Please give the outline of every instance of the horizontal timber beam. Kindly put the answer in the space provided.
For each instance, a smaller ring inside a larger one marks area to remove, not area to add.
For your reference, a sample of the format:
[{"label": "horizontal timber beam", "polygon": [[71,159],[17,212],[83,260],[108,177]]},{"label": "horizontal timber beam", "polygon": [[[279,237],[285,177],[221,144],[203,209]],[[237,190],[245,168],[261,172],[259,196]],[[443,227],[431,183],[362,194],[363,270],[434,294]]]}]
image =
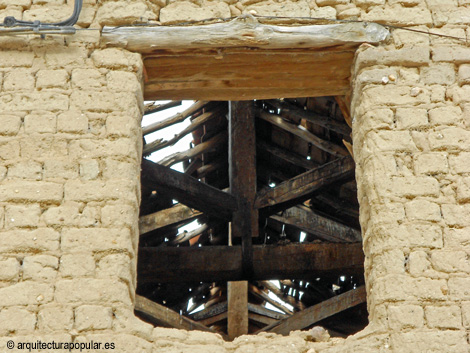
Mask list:
[{"label": "horizontal timber beam", "polygon": [[362,239],[360,231],[318,214],[309,208],[302,205],[299,205],[285,210],[279,214],[271,216],[272,219],[279,222],[290,225],[304,232],[315,235],[321,239],[332,242],[360,242]]},{"label": "horizontal timber beam", "polygon": [[160,165],[145,159],[142,162],[142,180],[144,180],[149,184],[153,184],[159,193],[168,195],[182,203],[188,206],[222,219],[230,219],[233,211],[237,210],[237,204],[236,200],[232,195],[203,183],[192,177],[182,173],[175,171],[168,167]]},{"label": "horizontal timber beam", "polygon": [[288,335],[291,331],[304,329],[326,318],[365,302],[366,302],[366,293],[365,286],[361,286],[357,288],[333,297],[299,312],[286,319],[283,319],[272,325],[266,327],[258,332],[265,331],[284,335]]},{"label": "horizontal timber beam", "polygon": [[351,44],[359,45],[365,42],[378,44],[389,36],[389,31],[383,26],[373,23],[340,23],[324,25],[286,26],[271,25],[259,23],[257,19],[250,15],[243,15],[231,21],[204,25],[184,26],[152,26],[116,27],[105,26],[102,31],[101,44],[116,46],[142,53],[149,53],[156,50],[195,49],[242,47],[278,49],[285,48],[322,48],[340,45]]},{"label": "horizontal timber beam", "polygon": [[250,279],[257,280],[283,279],[288,278],[308,279],[321,274],[336,271],[351,271],[356,272],[362,270],[364,259],[362,244],[358,243],[305,243],[278,246],[274,245],[264,246],[253,245],[253,264],[254,271],[251,278],[245,278],[242,269],[242,262],[241,247],[233,246],[181,247],[177,248],[163,247],[154,247],[140,248],[138,266],[138,280],[140,284],[159,282],[237,281]]},{"label": "horizontal timber beam", "polygon": [[308,171],[280,184],[273,188],[266,188],[259,191],[255,201],[255,207],[262,208],[288,202],[294,200],[301,199],[306,196],[310,195],[317,190],[323,187],[339,180],[345,179],[354,175],[355,164],[351,157],[347,156],[335,160],[319,167]]}]

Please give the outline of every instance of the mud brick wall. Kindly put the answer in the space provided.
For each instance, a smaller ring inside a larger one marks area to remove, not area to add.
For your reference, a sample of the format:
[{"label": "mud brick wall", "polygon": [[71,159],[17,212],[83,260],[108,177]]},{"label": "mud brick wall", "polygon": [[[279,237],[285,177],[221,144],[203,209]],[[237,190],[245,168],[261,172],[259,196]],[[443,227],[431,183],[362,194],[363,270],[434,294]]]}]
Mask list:
[{"label": "mud brick wall", "polygon": [[[69,37],[0,37],[0,351],[6,351],[6,341],[114,342],[117,352],[396,352],[468,352],[470,324],[470,50],[464,41],[394,29],[390,41],[377,47],[362,45],[355,59],[352,84],[353,137],[364,244],[370,326],[353,337],[312,344],[304,333],[296,332],[287,337],[266,334],[240,337],[233,342],[224,342],[218,335],[151,327],[133,316],[136,271],[137,221],[139,198],[139,164],[141,156],[142,62],[139,54],[99,46],[101,26],[149,22],[167,24],[247,13],[269,16],[313,17],[374,21],[467,39],[470,20],[470,0],[407,0],[187,1],[170,0],[104,1],[86,0],[77,26],[88,29]],[[0,0],[0,22],[6,15],[25,20],[58,21],[70,16],[74,1],[54,0]]]}]

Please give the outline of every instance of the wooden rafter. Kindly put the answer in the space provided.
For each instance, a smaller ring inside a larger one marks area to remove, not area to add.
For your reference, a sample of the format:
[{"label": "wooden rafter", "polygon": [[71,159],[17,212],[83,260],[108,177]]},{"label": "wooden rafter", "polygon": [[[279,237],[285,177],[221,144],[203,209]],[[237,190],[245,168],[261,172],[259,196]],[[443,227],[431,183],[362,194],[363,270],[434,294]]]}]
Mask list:
[{"label": "wooden rafter", "polygon": [[143,160],[142,165],[143,170],[142,179],[155,186],[158,192],[169,195],[175,199],[189,206],[223,219],[230,219],[233,213],[238,207],[235,198],[231,195],[201,182],[194,178],[182,173],[180,173],[169,168],[152,162],[148,160]]},{"label": "wooden rafter", "polygon": [[182,101],[180,100],[178,101],[171,101],[167,103],[163,104],[159,104],[151,103],[145,105],[144,110],[144,115],[152,114],[181,105]]},{"label": "wooden rafter", "polygon": [[283,120],[279,115],[271,114],[262,110],[258,110],[258,116],[262,119],[271,123],[276,126],[293,134],[301,138],[315,146],[320,149],[331,154],[331,155],[339,157],[348,155],[348,151],[332,142],[323,139],[317,136],[306,129],[303,126],[299,126]]},{"label": "wooden rafter", "polygon": [[260,330],[260,332],[263,331],[273,332],[279,334],[286,335],[295,330],[300,330],[315,324],[315,323],[340,312],[353,307],[366,301],[366,293],[365,286],[361,286],[357,288],[331,298],[297,313],[288,318],[279,321]]},{"label": "wooden rafter", "polygon": [[166,307],[139,295],[136,295],[135,304],[135,310],[144,314],[156,324],[168,327],[189,330],[196,330],[214,332],[215,331],[202,324],[188,318]]},{"label": "wooden rafter", "polygon": [[302,205],[299,205],[285,210],[279,214],[271,216],[271,218],[279,222],[293,226],[298,229],[307,233],[312,234],[323,240],[334,242],[360,242],[362,239],[360,231],[331,219],[325,217]]},{"label": "wooden rafter", "polygon": [[185,120],[190,116],[204,108],[208,102],[203,101],[199,101],[192,105],[188,108],[182,112],[178,113],[175,115],[164,120],[156,122],[142,128],[142,132],[144,136],[150,133],[155,132]]},{"label": "wooden rafter", "polygon": [[202,212],[199,211],[186,206],[182,204],[177,204],[170,208],[166,209],[147,215],[141,216],[139,219],[139,233],[142,234],[171,225],[178,225],[182,223],[186,223],[196,219],[202,215]]},{"label": "wooden rafter", "polygon": [[284,182],[273,188],[266,188],[258,192],[255,203],[255,207],[262,208],[295,200],[300,200],[311,194],[322,187],[343,179],[349,178],[354,174],[355,166],[354,161],[348,156],[336,160],[301,174],[296,177]]},{"label": "wooden rafter", "polygon": [[308,170],[318,167],[318,163],[316,163],[301,156],[284,148],[275,145],[262,140],[257,140],[257,148],[261,149],[261,150],[279,158],[291,164],[293,164]]},{"label": "wooden rafter", "polygon": [[306,111],[295,105],[288,102],[281,102],[278,100],[270,100],[266,102],[278,109],[282,109],[280,115],[284,117],[295,119],[303,119],[325,128],[332,131],[348,136],[351,132],[351,128],[349,126],[342,122],[337,121],[327,116],[323,116],[319,114],[315,113],[311,111]]},{"label": "wooden rafter", "polygon": [[[139,249],[138,280],[141,284],[157,282],[188,282],[211,281],[235,281],[248,279],[243,275],[242,266],[241,246],[208,246],[206,247],[148,247]],[[293,278],[307,279],[327,273],[340,271],[358,273],[363,269],[364,256],[361,243],[304,243],[278,246],[274,245],[253,245],[253,264],[254,272],[252,276],[253,280],[263,280]]]},{"label": "wooden rafter", "polygon": [[170,146],[172,146],[179,141],[185,136],[194,131],[211,120],[217,117],[221,114],[222,110],[219,108],[202,114],[196,118],[185,128],[169,140],[153,142],[145,145],[143,149],[143,154],[146,155]]}]

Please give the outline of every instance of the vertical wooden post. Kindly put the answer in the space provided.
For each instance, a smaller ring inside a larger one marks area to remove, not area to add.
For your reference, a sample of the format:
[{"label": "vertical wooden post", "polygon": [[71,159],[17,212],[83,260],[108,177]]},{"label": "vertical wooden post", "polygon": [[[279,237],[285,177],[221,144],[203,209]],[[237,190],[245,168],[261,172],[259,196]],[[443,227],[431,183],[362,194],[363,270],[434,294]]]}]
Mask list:
[{"label": "vertical wooden post", "polygon": [[[229,111],[229,170],[230,192],[238,200],[238,211],[233,213],[231,228],[231,238],[242,237],[242,257],[243,271],[248,277],[252,275],[253,269],[252,237],[258,237],[258,212],[254,207],[254,201],[256,194],[256,151],[254,105],[254,101],[242,101],[238,102],[230,102]],[[244,281],[228,283],[228,336],[232,339],[248,332],[248,283]]]}]

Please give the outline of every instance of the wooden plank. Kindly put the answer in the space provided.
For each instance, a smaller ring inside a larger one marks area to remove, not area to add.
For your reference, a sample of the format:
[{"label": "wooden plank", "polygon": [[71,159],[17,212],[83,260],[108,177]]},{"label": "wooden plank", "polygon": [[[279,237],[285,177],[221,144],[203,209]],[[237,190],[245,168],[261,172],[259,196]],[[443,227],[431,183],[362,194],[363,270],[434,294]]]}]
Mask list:
[{"label": "wooden plank", "polygon": [[187,175],[144,159],[142,162],[142,180],[149,184],[155,185],[156,190],[163,194],[167,194],[178,201],[203,212],[207,212],[216,217],[224,219],[230,219],[233,211],[237,210],[238,206],[235,198],[231,195],[227,193],[200,182],[196,179]]},{"label": "wooden plank", "polygon": [[215,333],[215,331],[211,329],[176,312],[166,307],[139,295],[136,295],[135,302],[135,310],[141,312],[153,320],[156,324],[179,329],[192,330],[206,331]]},{"label": "wooden plank", "polygon": [[282,320],[274,324],[261,329],[259,332],[266,331],[284,335],[288,335],[291,331],[303,329],[312,325],[319,321],[360,304],[366,302],[366,293],[365,286],[361,286],[357,288],[331,298],[297,313],[290,317]]},{"label": "wooden plank", "polygon": [[273,114],[268,113],[262,110],[258,110],[258,116],[262,119],[271,123],[301,138],[322,150],[331,154],[339,157],[348,155],[348,151],[341,147],[329,141],[321,139],[306,129],[302,126],[293,124],[283,120],[280,116]]},{"label": "wooden plank", "polygon": [[119,46],[126,49],[142,53],[154,51],[160,49],[190,49],[213,48],[241,47],[260,48],[322,48],[346,44],[353,44],[358,45],[365,42],[374,43],[379,43],[389,36],[389,31],[383,26],[373,23],[342,23],[322,25],[283,26],[259,23],[257,19],[250,15],[243,15],[231,21],[204,25],[184,26],[158,26],[112,27],[105,26],[102,31],[102,43],[106,45]]},{"label": "wooden plank", "polygon": [[248,281],[229,281],[227,284],[228,313],[227,331],[229,339],[233,340],[235,338],[248,333]]},{"label": "wooden plank", "polygon": [[306,111],[295,105],[287,102],[281,102],[278,100],[271,100],[267,102],[274,107],[281,110],[280,115],[284,117],[296,119],[303,119],[311,122],[317,125],[325,128],[332,131],[348,136],[351,134],[351,128],[346,124],[342,122],[337,121],[329,117],[318,114],[312,111]]},{"label": "wooden plank", "polygon": [[318,214],[309,208],[301,205],[299,205],[285,210],[279,214],[271,216],[271,218],[279,222],[290,225],[300,230],[314,235],[321,239],[332,242],[359,242],[363,240],[360,231]]},{"label": "wooden plank", "polygon": [[335,95],[345,95],[349,89],[350,68],[354,55],[354,48],[329,48],[328,51],[296,50],[249,50],[235,49],[219,51],[170,53],[166,52],[144,56],[144,63],[150,79],[145,84],[145,99],[166,99],[174,97],[181,99],[232,100],[263,99],[285,97],[297,97]]},{"label": "wooden plank", "polygon": [[284,182],[273,188],[266,188],[258,192],[255,203],[255,207],[262,208],[279,204],[298,199],[310,195],[315,191],[334,182],[350,177],[354,174],[355,164],[350,156],[346,156],[301,174],[296,177]]},{"label": "wooden plank", "polygon": [[153,230],[159,229],[171,225],[176,225],[194,220],[198,218],[203,214],[199,211],[186,206],[182,204],[177,204],[170,208],[166,209],[147,215],[141,216],[139,219],[139,234],[144,234]]},{"label": "wooden plank", "polygon": [[[242,271],[241,246],[208,246],[206,247],[148,247],[139,249],[138,276],[138,282],[142,284],[160,282],[194,282],[233,281],[246,280]],[[253,280],[265,280],[290,278],[309,279],[328,273],[359,273],[363,270],[364,256],[361,243],[303,243],[278,246],[274,245],[253,245],[253,262],[254,266]]]}]

